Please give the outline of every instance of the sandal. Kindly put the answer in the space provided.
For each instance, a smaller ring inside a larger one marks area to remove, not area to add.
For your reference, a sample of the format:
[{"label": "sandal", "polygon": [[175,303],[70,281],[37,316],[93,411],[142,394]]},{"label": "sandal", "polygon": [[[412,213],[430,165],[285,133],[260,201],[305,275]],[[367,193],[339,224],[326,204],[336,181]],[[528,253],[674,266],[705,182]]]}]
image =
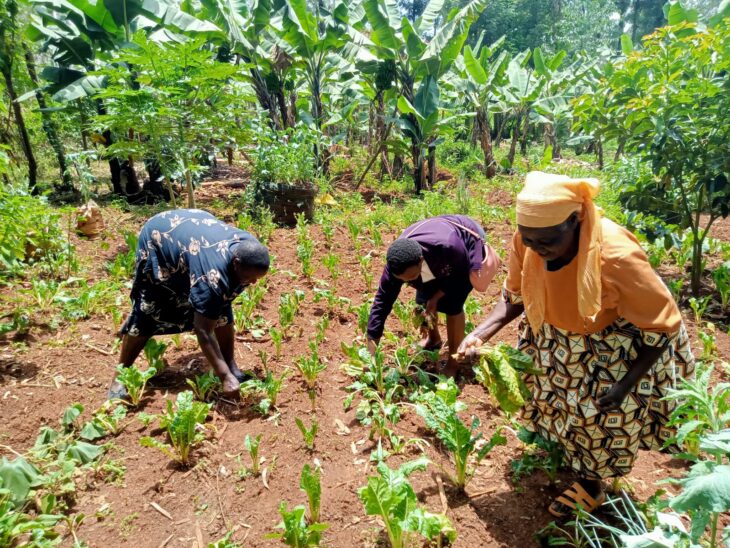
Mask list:
[{"label": "sandal", "polygon": [[[606,498],[605,492],[603,492],[596,498],[592,497],[579,482],[575,482],[554,500],[548,508],[551,515],[560,519],[568,517],[577,509],[578,505],[586,512],[590,514],[597,508],[603,504]],[[566,507],[572,511],[569,512],[561,511],[561,506]]]}]

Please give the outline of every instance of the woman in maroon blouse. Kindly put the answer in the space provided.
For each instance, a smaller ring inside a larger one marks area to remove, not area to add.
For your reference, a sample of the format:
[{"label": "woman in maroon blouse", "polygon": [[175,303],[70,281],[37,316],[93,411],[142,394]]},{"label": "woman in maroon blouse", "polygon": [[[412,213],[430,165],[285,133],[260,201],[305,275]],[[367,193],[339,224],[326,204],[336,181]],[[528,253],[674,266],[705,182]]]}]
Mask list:
[{"label": "woman in maroon blouse", "polygon": [[[485,241],[485,233],[481,226],[471,218],[459,215],[443,215],[421,221],[407,228],[388,250],[385,266],[370,314],[367,331],[369,348],[372,354],[383,333],[385,321],[405,282],[416,289],[416,301],[420,307],[420,313],[424,320],[421,345],[427,349],[441,348],[442,342],[438,326],[438,311],[447,315],[447,342],[450,353],[455,352],[464,338],[465,320],[463,305],[472,289],[483,292],[495,274],[499,264],[499,259],[494,251]],[[450,357],[444,374],[455,375],[459,363]]]}]

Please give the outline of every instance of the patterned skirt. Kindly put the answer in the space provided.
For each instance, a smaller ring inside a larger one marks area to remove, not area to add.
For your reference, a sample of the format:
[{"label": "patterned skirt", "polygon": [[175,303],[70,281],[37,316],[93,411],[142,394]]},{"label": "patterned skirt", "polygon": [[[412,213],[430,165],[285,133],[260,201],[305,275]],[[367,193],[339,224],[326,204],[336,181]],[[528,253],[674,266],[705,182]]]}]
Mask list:
[{"label": "patterned skirt", "polygon": [[[562,444],[568,464],[583,477],[591,479],[607,478],[626,475],[631,471],[639,449],[660,449],[675,433],[666,424],[677,403],[662,400],[669,389],[676,387],[677,379],[693,377],[694,371],[694,358],[691,352],[688,335],[683,323],[677,333],[670,336],[642,330],[621,318],[600,332],[586,335],[576,334],[546,324],[535,334],[524,318],[520,326],[519,349],[531,356],[542,374],[527,379],[533,398],[522,411],[527,423],[526,427],[547,439]],[[636,355],[637,343],[667,347],[658,361],[625,398],[619,409],[606,413],[597,410],[593,402],[611,388],[628,370],[629,365]]]}]

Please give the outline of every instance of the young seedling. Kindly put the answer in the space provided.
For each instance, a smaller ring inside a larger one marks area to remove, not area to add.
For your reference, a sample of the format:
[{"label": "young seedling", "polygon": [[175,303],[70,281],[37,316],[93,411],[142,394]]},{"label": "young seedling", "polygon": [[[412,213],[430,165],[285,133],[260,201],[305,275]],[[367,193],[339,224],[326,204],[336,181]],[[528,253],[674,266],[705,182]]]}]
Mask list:
[{"label": "young seedling", "polygon": [[130,403],[133,407],[137,407],[142,399],[147,382],[151,378],[157,373],[156,369],[151,367],[144,371],[139,370],[136,366],[123,367],[120,363],[117,367],[117,379],[125,388],[128,394]]},{"label": "young seedling", "polygon": [[440,546],[442,537],[452,543],[456,538],[456,532],[446,515],[430,513],[419,506],[415,492],[408,479],[413,472],[425,469],[429,461],[423,458],[402,465],[396,470],[392,470],[383,461],[377,464],[378,476],[368,476],[367,485],[358,489],[358,495],[364,505],[367,515],[376,516],[382,518],[391,548],[404,548],[414,545],[418,535]]},{"label": "young seedling", "polygon": [[310,349],[310,355],[301,357],[297,360],[296,365],[305,383],[313,409],[316,407],[316,396],[317,380],[320,374],[327,368],[327,364],[322,361],[318,353],[318,346],[315,341],[311,341],[309,345]]},{"label": "young seedling", "polygon": [[712,271],[712,277],[716,288],[721,298],[721,310],[725,310],[730,300],[730,261],[729,261]]},{"label": "young seedling", "polygon": [[367,254],[359,257],[360,271],[366,286],[367,292],[368,294],[372,293],[373,285],[372,260],[371,254]]},{"label": "young seedling", "polygon": [[351,312],[355,313],[357,318],[358,329],[362,335],[367,334],[367,329],[370,311],[370,303],[366,301],[362,303],[356,307],[351,307]]},{"label": "young seedling", "polygon": [[268,364],[269,354],[264,350],[259,350],[258,352],[258,356],[261,362],[264,371],[268,371],[269,369]]},{"label": "young seedling", "polygon": [[91,441],[97,439],[102,438],[108,435],[117,436],[123,429],[127,425],[123,422],[127,415],[127,408],[122,405],[117,405],[111,410],[112,402],[105,402],[94,415],[92,419],[84,425],[79,434],[81,438]]},{"label": "young seedling", "polygon": [[322,316],[320,320],[315,327],[315,343],[320,346],[325,340],[327,328],[328,330],[330,323],[330,319],[326,316]]},{"label": "young seedling", "polygon": [[304,291],[296,290],[293,292],[280,295],[280,302],[278,310],[280,328],[286,337],[289,329],[293,323],[296,315],[299,310],[301,303],[304,297]]},{"label": "young seedling", "polygon": [[147,447],[155,447],[181,464],[186,466],[189,462],[190,452],[192,448],[200,443],[205,439],[203,426],[210,409],[210,405],[194,400],[192,391],[185,391],[178,394],[174,409],[171,401],[167,399],[167,409],[166,414],[161,416],[160,424],[168,433],[170,444],[165,444],[151,437],[144,437],[140,439],[140,444]]},{"label": "young seedling", "polygon": [[262,433],[253,438],[247,434],[244,440],[244,446],[250,456],[252,464],[250,471],[253,476],[258,477],[261,472],[261,458],[259,455],[259,449],[262,437]]},{"label": "young seedling", "polygon": [[350,235],[355,250],[358,254],[360,249],[361,245],[359,240],[359,236],[361,231],[360,225],[350,217],[348,217],[346,222],[348,231]]},{"label": "young seedling", "polygon": [[715,327],[713,323],[707,321],[706,327],[707,331],[699,328],[697,330],[697,334],[703,345],[703,351],[700,359],[704,361],[711,361],[717,353],[717,348],[715,331]]},{"label": "young seedling", "polygon": [[314,447],[315,439],[318,432],[318,422],[314,419],[309,429],[307,429],[302,420],[298,416],[295,420],[297,426],[302,434],[305,445],[308,451],[313,451]]},{"label": "young seedling", "polygon": [[165,362],[162,357],[167,348],[167,344],[160,341],[156,341],[154,338],[150,338],[145,345],[143,351],[150,368],[154,368],[156,372],[155,374],[159,374],[163,372],[166,367]]},{"label": "young seedling", "polygon": [[221,380],[211,371],[201,375],[197,375],[194,379],[187,379],[186,382],[191,388],[195,396],[199,401],[206,402],[216,394],[221,387]]},{"label": "young seedling", "polygon": [[269,334],[274,345],[275,351],[275,356],[277,360],[280,358],[282,345],[284,336],[282,330],[275,328],[269,328]]},{"label": "young seedling", "polygon": [[[455,468],[454,474],[446,473],[454,485],[459,489],[463,491],[475,472],[480,463],[496,445],[505,445],[507,441],[499,429],[481,449],[477,449],[477,442],[482,438],[482,434],[476,431],[480,423],[477,417],[473,415],[471,424],[468,428],[458,416],[456,405],[450,405],[435,393],[427,393],[421,397],[416,409],[418,414],[423,417],[428,428],[433,431],[453,456]],[[471,458],[474,462],[473,467],[468,466]]]},{"label": "young seedling", "polygon": [[313,468],[308,464],[304,464],[300,478],[300,489],[306,493],[308,498],[309,515],[308,518],[309,523],[314,523],[319,522],[320,516],[321,488],[320,475],[321,477],[321,469],[318,467]]},{"label": "young seedling", "polygon": [[266,538],[279,539],[286,545],[297,548],[302,548],[320,545],[322,533],[328,528],[328,524],[316,523],[308,524],[305,516],[306,508],[300,504],[289,511],[286,502],[281,502],[279,509],[282,520],[275,528],[284,530],[280,533],[271,533],[266,535]]},{"label": "young seedling", "polygon": [[339,277],[339,265],[340,261],[339,256],[331,252],[323,257],[322,261],[324,265],[327,269],[333,282],[336,282]]},{"label": "young seedling", "polygon": [[383,243],[382,235],[378,225],[374,219],[370,219],[369,226],[370,237],[372,244],[376,247],[382,247]]},{"label": "young seedling", "polygon": [[333,245],[334,236],[335,232],[335,228],[329,219],[327,219],[322,221],[321,228],[323,235],[325,239],[325,244],[327,249],[331,249]]},{"label": "young seedling", "polygon": [[295,507],[290,513],[287,509],[286,503],[281,502],[280,511],[283,521],[277,525],[277,529],[283,529],[283,533],[272,533],[266,538],[279,538],[287,545],[299,548],[310,546],[319,546],[321,542],[321,533],[328,528],[327,524],[319,523],[321,494],[320,473],[320,468],[312,469],[308,463],[303,468],[300,480],[300,489],[306,493],[308,498],[309,515],[306,516],[307,509],[302,505]]},{"label": "young seedling", "polygon": [[696,323],[700,325],[703,317],[708,306],[711,300],[711,296],[708,295],[700,298],[690,297],[689,302],[690,306],[693,311]]},{"label": "young seedling", "polygon": [[671,415],[667,426],[677,428],[676,435],[664,444],[668,447],[674,445],[685,448],[688,453],[697,456],[700,451],[700,437],[706,433],[716,433],[727,428],[727,422],[730,415],[730,383],[722,382],[713,385],[711,379],[714,366],[698,363],[695,380],[680,379],[680,387],[676,390],[671,390],[665,399],[677,402],[677,406]]},{"label": "young seedling", "polygon": [[263,415],[268,415],[271,409],[276,409],[278,396],[284,386],[284,381],[289,374],[289,369],[286,369],[277,379],[270,370],[267,371],[264,379],[250,379],[241,384],[241,395],[245,398],[253,394],[263,395],[263,397],[255,406],[258,411]]},{"label": "young seedling", "polygon": [[551,485],[556,482],[558,470],[564,460],[564,453],[561,444],[544,439],[540,435],[521,427],[518,433],[518,438],[526,445],[520,458],[511,461],[512,478],[513,484],[518,484],[522,478],[530,475],[536,470],[542,470],[547,476]]}]

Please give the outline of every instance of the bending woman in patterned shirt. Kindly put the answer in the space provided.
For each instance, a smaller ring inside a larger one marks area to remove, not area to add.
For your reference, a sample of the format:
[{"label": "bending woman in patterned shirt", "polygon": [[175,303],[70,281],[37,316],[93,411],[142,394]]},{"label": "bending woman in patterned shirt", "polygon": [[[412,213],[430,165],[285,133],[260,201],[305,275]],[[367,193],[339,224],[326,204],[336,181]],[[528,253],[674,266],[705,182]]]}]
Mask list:
[{"label": "bending woman in patterned shirt", "polygon": [[[192,331],[196,333],[202,352],[222,382],[224,394],[236,394],[244,376],[235,362],[233,318],[231,303],[245,287],[256,282],[267,273],[269,266],[269,251],[249,233],[226,224],[205,211],[193,209],[181,209],[163,212],[149,219],[140,232],[137,247],[135,274],[131,293],[132,311],[120,330],[122,341],[119,361],[125,367],[131,366],[151,336]],[[123,399],[127,396],[125,388],[114,378],[107,397]]]},{"label": "bending woman in patterned shirt", "polygon": [[600,187],[596,179],[580,180],[532,171],[516,200],[518,230],[514,235],[503,297],[483,323],[464,339],[458,354],[471,357],[477,348],[518,316],[523,317],[519,330],[519,348],[532,357],[541,374],[527,379],[533,396],[522,412],[527,428],[547,439],[561,444],[578,480],[552,503],[548,510],[556,517],[568,516],[578,504],[590,513],[606,499],[601,480],[630,473],[639,449],[661,449],[673,432],[666,425],[675,403],[661,400],[681,377],[688,378],[694,374],[694,359],[678,307],[663,282],[652,269],[638,241],[629,231],[602,217],[592,202]]}]

